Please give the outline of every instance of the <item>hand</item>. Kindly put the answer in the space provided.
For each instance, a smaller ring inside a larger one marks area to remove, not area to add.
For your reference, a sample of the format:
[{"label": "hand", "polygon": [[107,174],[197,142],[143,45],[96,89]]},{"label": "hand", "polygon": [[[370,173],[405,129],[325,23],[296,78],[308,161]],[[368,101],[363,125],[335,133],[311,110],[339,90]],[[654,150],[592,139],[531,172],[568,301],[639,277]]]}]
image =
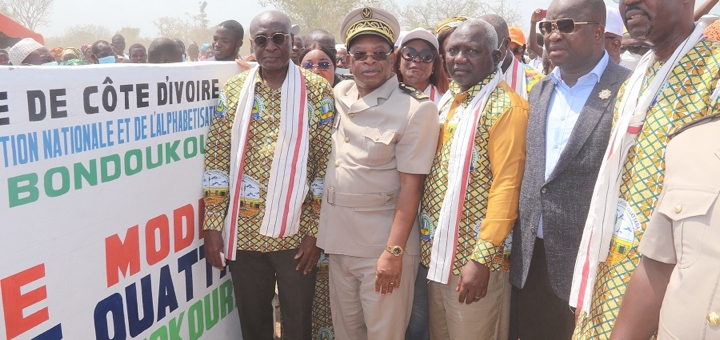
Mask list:
[{"label": "hand", "polygon": [[470,304],[479,300],[486,295],[489,277],[489,267],[482,265],[475,261],[469,260],[466,265],[461,269],[460,280],[456,291],[459,292],[459,302],[462,303]]},{"label": "hand", "polygon": [[581,313],[581,309],[577,308],[576,307],[574,312],[575,318],[575,324],[577,327],[577,323],[579,319]]},{"label": "hand", "polygon": [[533,25],[542,20],[541,13],[544,10],[542,9],[537,9],[531,13],[531,22]]},{"label": "hand", "polygon": [[303,270],[304,275],[312,271],[313,267],[316,266],[320,256],[320,249],[316,245],[316,238],[312,236],[304,236],[301,241],[294,259],[300,261],[296,267],[297,271]]},{"label": "hand", "polygon": [[210,230],[206,230],[204,233],[204,251],[206,260],[214,267],[220,269],[224,269],[224,265],[220,255],[223,250],[223,244],[222,233],[219,231]]},{"label": "hand", "polygon": [[393,290],[398,289],[401,281],[402,267],[402,256],[395,256],[384,250],[383,253],[378,260],[376,267],[376,274],[375,289],[376,293],[387,294],[392,294]]}]

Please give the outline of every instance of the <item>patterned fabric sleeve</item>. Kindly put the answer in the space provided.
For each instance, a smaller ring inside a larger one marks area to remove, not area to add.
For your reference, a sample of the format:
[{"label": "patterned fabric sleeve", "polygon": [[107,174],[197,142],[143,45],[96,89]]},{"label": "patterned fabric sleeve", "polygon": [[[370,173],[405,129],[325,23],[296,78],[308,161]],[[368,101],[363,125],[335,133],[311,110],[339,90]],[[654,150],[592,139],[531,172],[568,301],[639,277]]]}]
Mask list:
[{"label": "patterned fabric sleeve", "polygon": [[320,208],[322,200],[324,178],[332,144],[331,138],[332,130],[332,124],[335,113],[333,92],[329,84],[313,74],[303,72],[306,77],[310,115],[310,147],[308,161],[308,183],[310,183],[310,189],[303,205],[303,212],[301,217],[299,234],[317,237]]},{"label": "patterned fabric sleeve", "polygon": [[483,265],[490,267],[495,256],[502,253],[499,248],[507,237],[511,230],[518,214],[519,195],[525,160],[525,139],[529,110],[527,102],[518,97],[511,97],[513,102],[511,108],[503,114],[490,130],[488,146],[488,152],[493,179],[488,196],[487,211],[481,226],[478,240],[472,254],[471,259]]},{"label": "patterned fabric sleeve", "polygon": [[214,117],[210,126],[207,136],[205,158],[205,172],[203,176],[203,190],[205,209],[203,229],[220,231],[223,227],[223,223],[228,207],[228,203],[231,139],[231,133],[239,92],[244,79],[236,76],[226,83],[220,93]]}]

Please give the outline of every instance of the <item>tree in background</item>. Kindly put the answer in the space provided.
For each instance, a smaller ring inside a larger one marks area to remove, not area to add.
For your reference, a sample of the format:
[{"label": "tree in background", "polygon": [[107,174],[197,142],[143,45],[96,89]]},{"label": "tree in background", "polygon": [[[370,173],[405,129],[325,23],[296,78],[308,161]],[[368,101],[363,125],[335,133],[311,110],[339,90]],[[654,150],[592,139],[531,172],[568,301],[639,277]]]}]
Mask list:
[{"label": "tree in background", "polygon": [[198,13],[194,15],[187,13],[185,15],[191,19],[172,17],[162,17],[154,21],[156,27],[162,37],[173,38],[179,38],[187,44],[194,41],[200,44],[211,41],[214,33],[215,27],[210,25],[206,12],[208,4],[206,0],[199,3],[199,9]]},{"label": "tree in background", "polygon": [[0,11],[32,30],[34,30],[39,26],[47,26],[49,23],[49,14],[54,0],[0,0]]},{"label": "tree in background", "polygon": [[403,29],[411,29],[417,27],[423,27],[430,28],[442,20],[459,15],[470,17],[476,17],[488,13],[495,13],[505,18],[509,25],[520,25],[520,11],[517,5],[513,6],[508,5],[507,0],[421,0],[415,1],[402,8],[393,0],[334,0],[330,6],[325,0],[259,0],[260,4],[264,6],[270,5],[288,14],[294,24],[299,24],[303,33],[315,28],[323,28],[329,30],[339,41],[341,20],[352,9],[363,6],[371,6],[385,9],[397,16]]},{"label": "tree in background", "polygon": [[45,39],[45,43],[50,49],[58,46],[79,48],[86,44],[93,43],[98,40],[105,40],[110,41],[113,33],[107,28],[102,26],[90,24],[83,25],[76,25],[66,29],[63,35],[56,37],[49,37]]}]

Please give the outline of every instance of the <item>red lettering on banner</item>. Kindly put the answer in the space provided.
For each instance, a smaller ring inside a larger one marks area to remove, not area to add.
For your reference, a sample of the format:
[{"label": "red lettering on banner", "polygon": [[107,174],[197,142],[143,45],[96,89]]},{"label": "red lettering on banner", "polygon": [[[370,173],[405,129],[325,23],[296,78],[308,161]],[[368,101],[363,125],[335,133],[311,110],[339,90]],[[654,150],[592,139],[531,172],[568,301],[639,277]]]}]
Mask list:
[{"label": "red lettering on banner", "polygon": [[2,293],[2,301],[4,312],[4,319],[7,339],[12,339],[20,335],[46,321],[49,320],[48,308],[44,307],[26,317],[23,316],[23,309],[43,301],[47,298],[47,291],[45,285],[39,287],[23,294],[20,292],[22,287],[45,277],[45,267],[43,263],[0,280],[0,290]]},{"label": "red lettering on banner", "polygon": [[[105,239],[107,287],[111,287],[119,282],[121,273],[125,278],[136,274],[140,271],[140,239],[139,226],[136,225],[126,231],[124,242],[117,233]],[[169,256],[171,248],[170,224],[169,215],[162,214],[149,220],[145,225],[144,236],[147,264],[151,266],[160,262]],[[196,220],[195,209],[191,203],[174,210],[172,215],[173,221],[173,244],[175,254],[192,245],[195,239],[196,231]],[[201,221],[204,208],[203,200],[199,199],[199,206],[200,213],[197,217]],[[200,221],[197,235],[198,239],[202,239],[202,223]]]},{"label": "red lettering on banner", "polygon": [[107,286],[110,287],[119,282],[119,273],[123,273],[123,277],[134,275],[140,271],[139,234],[139,227],[136,225],[127,230],[124,243],[117,234],[109,237],[105,239],[106,259],[106,264]]},{"label": "red lettering on banner", "polygon": [[[194,240],[195,224],[194,226],[195,219],[193,206],[189,204],[175,210],[173,215],[174,227],[174,248],[176,253],[190,246]],[[184,236],[184,229],[186,233]],[[186,226],[186,228],[182,227]]]},{"label": "red lettering on banner", "polygon": [[[148,265],[153,265],[163,260],[169,255],[170,251],[169,223],[167,215],[160,215],[148,221],[145,231],[146,254],[146,258]],[[160,248],[157,250],[157,239],[158,237],[157,232],[159,232]]]}]

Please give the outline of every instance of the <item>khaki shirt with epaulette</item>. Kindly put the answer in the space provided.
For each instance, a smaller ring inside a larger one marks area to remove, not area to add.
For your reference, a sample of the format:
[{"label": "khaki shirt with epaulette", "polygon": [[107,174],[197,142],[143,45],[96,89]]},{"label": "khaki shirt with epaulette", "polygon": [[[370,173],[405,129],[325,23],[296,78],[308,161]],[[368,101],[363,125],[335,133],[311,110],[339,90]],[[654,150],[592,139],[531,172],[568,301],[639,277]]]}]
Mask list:
[{"label": "khaki shirt with epaulette", "polygon": [[[358,98],[358,91],[354,81],[350,80],[341,82],[334,89],[337,112],[333,123],[332,148],[324,183],[324,196],[322,204],[317,245],[327,253],[363,257],[377,257],[384,252],[393,220],[395,205],[400,187],[400,173],[417,174],[429,174],[437,144],[439,125],[436,105],[421,92],[399,83],[394,75],[378,88],[362,98]],[[406,254],[419,256],[419,228],[416,220],[405,249]]]},{"label": "khaki shirt with epaulette", "polygon": [[718,197],[720,193],[720,115],[713,115],[689,124],[673,136],[667,147],[665,156],[666,168],[663,191],[639,247],[639,251],[645,256],[657,261],[675,265],[666,291],[661,310],[658,333],[658,339],[720,339],[720,203]]}]

